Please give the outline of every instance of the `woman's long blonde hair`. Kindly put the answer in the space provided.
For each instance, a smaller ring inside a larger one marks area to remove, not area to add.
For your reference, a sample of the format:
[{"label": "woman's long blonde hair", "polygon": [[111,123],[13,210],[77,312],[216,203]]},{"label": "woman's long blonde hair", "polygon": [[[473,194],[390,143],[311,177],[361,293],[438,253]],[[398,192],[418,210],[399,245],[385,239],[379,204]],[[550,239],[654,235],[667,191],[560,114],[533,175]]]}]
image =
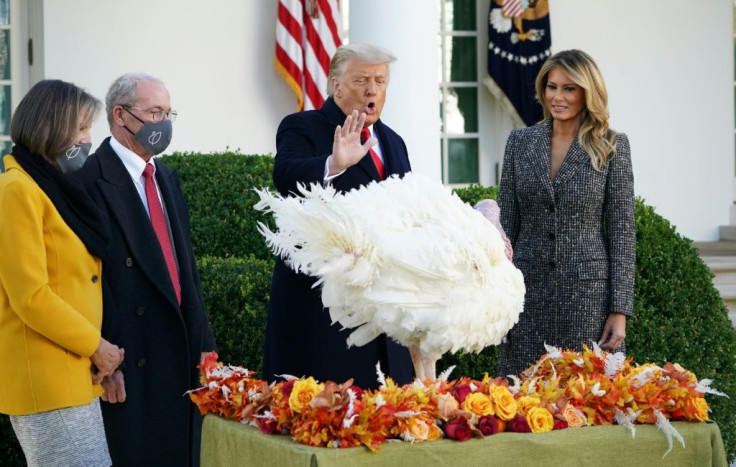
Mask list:
[{"label": "woman's long blonde hair", "polygon": [[549,73],[553,68],[558,68],[565,72],[570,79],[584,90],[585,100],[585,107],[582,112],[581,124],[578,133],[579,144],[590,157],[592,167],[596,170],[600,170],[607,160],[615,154],[615,143],[616,133],[609,128],[608,115],[607,93],[604,81],[599,69],[593,59],[586,53],[580,50],[573,49],[559,52],[550,57],[543,65],[536,79],[535,86],[537,100],[542,104],[545,120],[550,120],[552,116],[545,102],[545,91]]}]

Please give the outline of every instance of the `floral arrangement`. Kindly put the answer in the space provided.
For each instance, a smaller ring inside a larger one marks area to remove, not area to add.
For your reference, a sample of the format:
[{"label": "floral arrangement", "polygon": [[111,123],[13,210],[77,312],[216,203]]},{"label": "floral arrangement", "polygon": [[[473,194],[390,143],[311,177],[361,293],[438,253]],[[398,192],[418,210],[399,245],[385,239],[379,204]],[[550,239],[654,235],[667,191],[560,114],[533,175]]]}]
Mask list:
[{"label": "floral arrangement", "polygon": [[704,397],[706,393],[725,395],[709,387],[711,380],[698,381],[694,374],[676,364],[668,363],[662,367],[651,364],[634,365],[620,353],[613,354],[603,351],[595,343],[592,350],[586,347],[582,352],[566,351],[547,346],[547,353],[518,377],[512,377],[513,384],[503,378],[491,378],[486,374],[481,381],[463,377],[448,382],[449,369],[434,381],[419,381],[400,386],[377,370],[380,387],[375,390],[364,390],[347,381],[341,384],[287,376],[282,381],[270,384],[252,377],[252,372],[240,367],[226,366],[217,361],[218,356],[214,351],[207,355],[200,366],[204,386],[189,393],[202,414],[211,413],[256,426],[264,433],[289,433],[296,442],[313,446],[350,447],[362,445],[376,451],[383,442],[391,439],[418,442],[447,438],[459,441],[493,435],[500,432],[540,432],[593,425],[610,425],[614,423],[630,428],[635,435],[635,424],[654,423],[667,435],[671,451],[673,437],[684,443],[669,421],[706,421],[710,409]]}]

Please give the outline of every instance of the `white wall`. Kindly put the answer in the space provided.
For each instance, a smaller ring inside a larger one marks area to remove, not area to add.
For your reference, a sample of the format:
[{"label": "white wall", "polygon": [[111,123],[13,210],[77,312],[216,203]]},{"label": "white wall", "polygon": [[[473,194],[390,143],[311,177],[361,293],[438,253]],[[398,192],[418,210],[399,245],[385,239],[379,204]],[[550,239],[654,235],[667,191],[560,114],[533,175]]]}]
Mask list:
[{"label": "white wall", "polygon": [[728,0],[711,0],[694,2],[689,0],[614,0],[592,2],[588,0],[550,0],[553,51],[574,48],[582,49],[593,55],[602,71],[608,88],[612,128],[628,134],[631,143],[636,193],[656,207],[657,212],[677,226],[679,232],[695,240],[716,240],[718,226],[729,223],[729,208],[733,201],[734,163],[734,123],[732,2]]},{"label": "white wall", "polygon": [[[730,0],[644,0],[550,0],[553,49],[581,48],[597,59],[608,84],[613,127],[630,135],[637,193],[675,224],[681,233],[696,240],[715,240],[718,226],[727,224],[733,196],[734,164],[734,126],[732,6]],[[240,148],[245,153],[275,152],[275,129],[283,116],[295,110],[295,98],[273,67],[276,0],[129,0],[116,2],[93,0],[43,0],[45,77],[71,80],[102,98],[113,79],[127,71],[147,71],[164,79],[172,94],[172,104],[179,112],[172,144],[174,150],[211,151]],[[383,119],[405,137],[415,170],[439,177],[437,72],[427,72],[436,62],[437,3],[433,0],[352,0],[350,27],[351,41],[368,40],[391,49],[400,59],[394,67]],[[96,143],[108,134],[103,117],[92,130]]]},{"label": "white wall", "polygon": [[[154,0],[101,1],[97,0],[44,0],[45,77],[69,80],[83,87],[101,99],[114,79],[127,71],[145,71],[164,79],[171,93],[173,108],[180,112],[174,128],[171,150],[210,151],[239,148],[246,153],[275,153],[275,130],[282,117],[296,110],[296,98],[273,68],[276,2],[259,0]],[[101,117],[92,129],[95,145],[108,135],[106,118]]]}]

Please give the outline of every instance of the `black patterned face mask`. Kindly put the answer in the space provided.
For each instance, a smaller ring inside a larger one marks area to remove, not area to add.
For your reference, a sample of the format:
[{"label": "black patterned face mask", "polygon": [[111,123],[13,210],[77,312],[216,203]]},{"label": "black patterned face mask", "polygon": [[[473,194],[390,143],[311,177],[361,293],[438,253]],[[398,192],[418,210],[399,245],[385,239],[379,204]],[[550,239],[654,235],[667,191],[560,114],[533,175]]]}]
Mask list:
[{"label": "black patterned face mask", "polygon": [[144,148],[153,155],[161,154],[168,146],[172,138],[173,128],[171,120],[165,118],[159,122],[145,122],[124,107],[127,112],[143,124],[137,133],[133,133],[129,128],[125,127]]},{"label": "black patterned face mask", "polygon": [[82,144],[75,144],[70,148],[55,157],[55,159],[59,166],[62,173],[68,173],[76,171],[82,167],[89,156],[92,145],[92,143],[84,143]]}]

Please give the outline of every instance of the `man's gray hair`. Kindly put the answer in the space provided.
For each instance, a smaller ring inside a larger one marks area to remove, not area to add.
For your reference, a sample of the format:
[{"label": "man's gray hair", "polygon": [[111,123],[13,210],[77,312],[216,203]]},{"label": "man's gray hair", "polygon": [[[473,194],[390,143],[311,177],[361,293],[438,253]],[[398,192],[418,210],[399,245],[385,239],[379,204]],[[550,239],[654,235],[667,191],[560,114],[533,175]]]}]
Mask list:
[{"label": "man's gray hair", "polygon": [[327,86],[327,93],[329,97],[333,97],[333,91],[331,83],[333,78],[340,80],[346,69],[347,63],[354,60],[365,64],[374,65],[387,64],[387,79],[390,66],[397,59],[391,52],[384,48],[364,43],[351,43],[340,46],[336,51],[331,60]]},{"label": "man's gray hair", "polygon": [[107,93],[105,101],[108,122],[112,127],[113,119],[113,111],[116,106],[133,106],[136,101],[136,89],[139,82],[144,81],[151,81],[164,84],[162,80],[149,74],[141,72],[134,72],[124,74],[115,80],[110,87]]}]

